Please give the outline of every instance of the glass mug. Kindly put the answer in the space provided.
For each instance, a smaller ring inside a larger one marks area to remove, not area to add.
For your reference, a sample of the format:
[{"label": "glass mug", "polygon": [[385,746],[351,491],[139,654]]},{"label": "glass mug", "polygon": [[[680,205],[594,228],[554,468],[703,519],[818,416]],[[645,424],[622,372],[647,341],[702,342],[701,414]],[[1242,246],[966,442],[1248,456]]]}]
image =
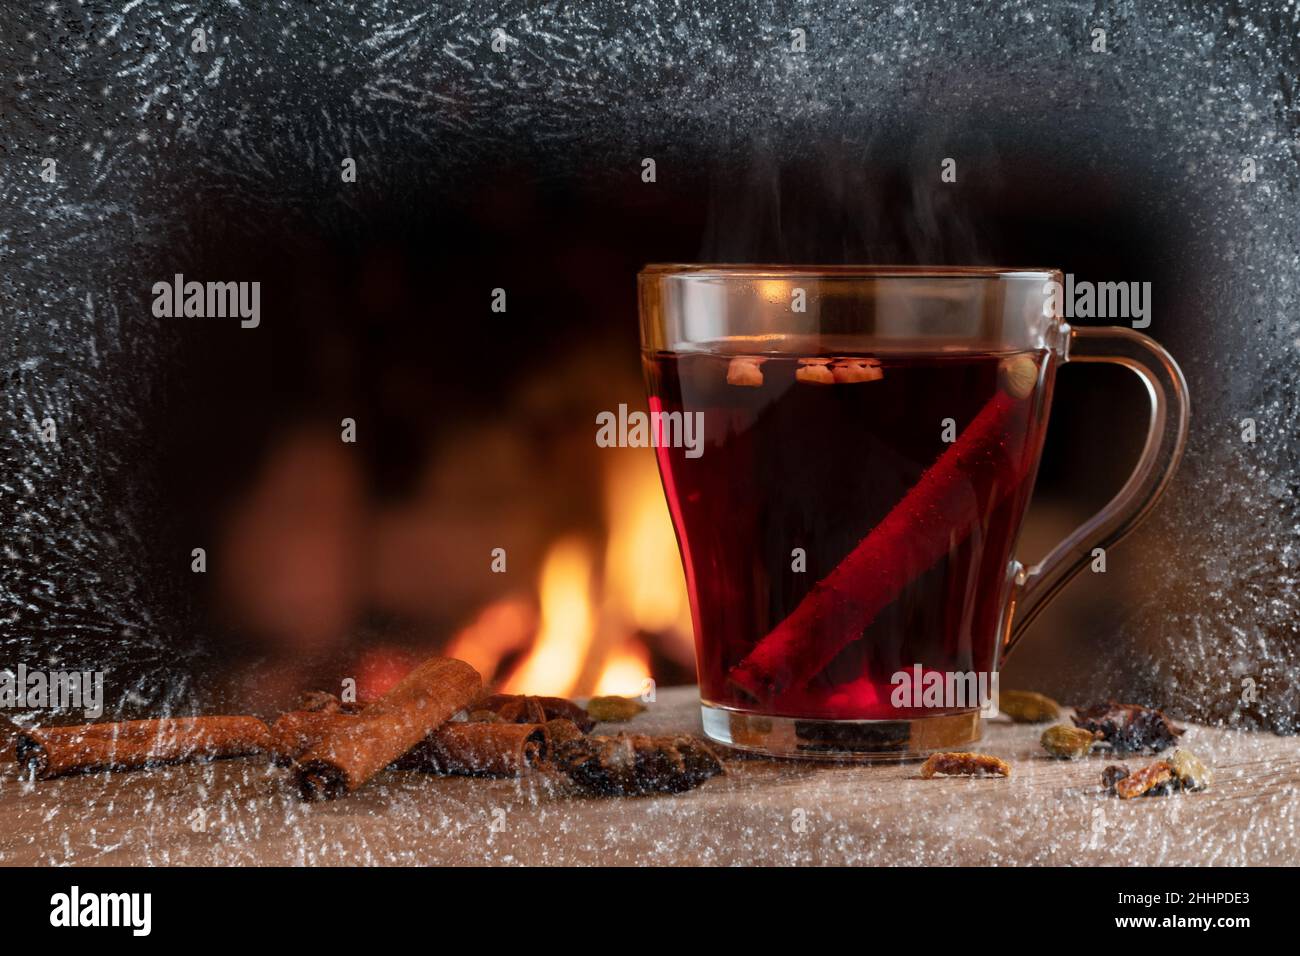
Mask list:
[{"label": "glass mug", "polygon": [[[997,670],[1039,610],[1102,549],[1115,544],[1145,517],[1171,478],[1184,448],[1189,412],[1185,382],[1175,361],[1150,338],[1122,327],[1072,329],[1060,316],[1060,273],[1054,270],[953,267],[650,265],[638,275],[642,349],[659,470],[682,555],[694,626],[704,731],[711,739],[736,748],[775,755],[833,758],[912,757],[978,740],[981,713],[996,709]],[[1012,557],[1039,463],[1057,368],[1066,361],[1119,363],[1140,375],[1152,404],[1146,442],[1134,472],[1114,499],[1031,569]]]}]

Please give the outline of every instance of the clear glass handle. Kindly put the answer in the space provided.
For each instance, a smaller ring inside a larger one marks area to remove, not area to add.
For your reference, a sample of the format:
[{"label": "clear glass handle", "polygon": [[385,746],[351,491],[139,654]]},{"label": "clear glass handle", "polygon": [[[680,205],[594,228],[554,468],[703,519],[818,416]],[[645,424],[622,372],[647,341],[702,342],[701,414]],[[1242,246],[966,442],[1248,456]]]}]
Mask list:
[{"label": "clear glass handle", "polygon": [[1027,569],[1017,566],[1002,657],[1008,656],[1041,609],[1077,574],[1092,561],[1094,548],[1107,549],[1123,538],[1145,518],[1168,485],[1183,454],[1188,430],[1189,408],[1185,378],[1173,358],[1151,338],[1123,327],[1071,328],[1064,361],[1114,363],[1128,367],[1144,381],[1150,401],[1151,412],[1145,444],[1136,467],[1126,484],[1106,506],[1055,547],[1039,564]]}]

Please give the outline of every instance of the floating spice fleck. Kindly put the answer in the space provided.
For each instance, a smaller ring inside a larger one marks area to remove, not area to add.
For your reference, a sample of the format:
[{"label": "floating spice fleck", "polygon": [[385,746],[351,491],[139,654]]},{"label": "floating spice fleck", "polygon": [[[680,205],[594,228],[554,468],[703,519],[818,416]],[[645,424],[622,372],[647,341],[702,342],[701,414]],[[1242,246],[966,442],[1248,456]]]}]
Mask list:
[{"label": "floating spice fleck", "polygon": [[991,755],[967,752],[948,752],[932,754],[920,768],[920,776],[926,780],[937,775],[996,776],[1009,777],[1011,772],[1010,767],[1006,762]]},{"label": "floating spice fleck", "polygon": [[742,357],[733,358],[729,364],[726,377],[727,383],[734,386],[749,387],[760,387],[763,383],[763,373],[760,367],[764,360],[760,357]]},{"label": "floating spice fleck", "polygon": [[591,718],[598,722],[623,722],[628,721],[645,710],[645,706],[637,699],[618,696],[601,696],[591,698],[586,705],[586,711]]},{"label": "floating spice fleck", "polygon": [[1079,727],[1099,733],[1102,739],[1117,752],[1159,752],[1175,744],[1185,730],[1174,725],[1161,711],[1139,705],[1110,703],[1077,709],[1073,721]]},{"label": "floating spice fleck", "polygon": [[1093,731],[1061,724],[1046,729],[1040,737],[1041,744],[1052,756],[1063,759],[1078,759],[1090,753],[1100,735]]},{"label": "floating spice fleck", "polygon": [[835,380],[834,375],[829,366],[830,359],[816,358],[799,359],[799,365],[796,369],[796,380],[800,382],[823,385],[833,384]]},{"label": "floating spice fleck", "polygon": [[613,736],[588,736],[566,742],[558,747],[555,756],[555,766],[576,784],[593,794],[627,796],[655,793],[677,793],[692,789],[711,777],[723,773],[721,762],[707,744],[691,735],[659,736],[620,734]]},{"label": "floating spice fleck", "polygon": [[1009,690],[998,693],[998,709],[1016,723],[1041,723],[1059,719],[1060,706],[1052,699],[1042,694],[1030,691]]},{"label": "floating spice fleck", "polygon": [[878,360],[861,358],[835,359],[831,366],[833,380],[837,384],[849,384],[878,381],[883,377],[883,371]]},{"label": "floating spice fleck", "polygon": [[1032,358],[1023,355],[1001,362],[1000,369],[1004,386],[1010,394],[1020,398],[1027,397],[1037,384],[1039,375],[1039,367]]}]

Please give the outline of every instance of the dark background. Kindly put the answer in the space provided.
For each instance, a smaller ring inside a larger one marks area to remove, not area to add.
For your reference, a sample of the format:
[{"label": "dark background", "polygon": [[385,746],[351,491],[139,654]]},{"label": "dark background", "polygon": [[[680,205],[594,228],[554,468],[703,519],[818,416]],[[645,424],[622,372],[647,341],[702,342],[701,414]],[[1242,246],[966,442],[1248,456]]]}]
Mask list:
[{"label": "dark background", "polygon": [[[266,504],[250,522],[303,534],[301,547],[277,553],[312,566],[324,515],[352,521],[346,502],[397,509],[421,495],[421,475],[442,475],[430,497],[456,518],[429,573],[433,609],[414,625],[373,579],[331,612],[337,587],[297,595],[311,613],[346,615],[355,640],[419,641],[453,629],[499,582],[457,570],[503,535],[528,582],[546,540],[595,521],[594,411],[640,398],[633,277],[646,261],[916,262],[1054,266],[1093,281],[1151,281],[1154,335],[1178,358],[1190,382],[1194,427],[1185,466],[1152,520],[1110,555],[1107,575],[1085,575],[1035,624],[1002,684],[1036,687],[1071,702],[1112,695],[1167,706],[1184,715],[1293,729],[1300,706],[1297,635],[1297,263],[1298,21],[1295,7],[1028,3],[889,5],[862,10],[848,4],[634,4],[616,11],[565,5],[265,5],[255,14],[217,3],[119,8],[93,3],[54,10],[14,7],[0,41],[4,104],[0,165],[4,406],[0,665],[110,668],[109,692],[122,710],[189,705],[240,660],[266,653],[223,605],[223,575],[290,574],[285,565],[191,575],[192,542],[216,540],[277,459],[290,462],[282,480],[303,489],[299,521]],[[1023,557],[1037,557],[1119,488],[1145,428],[1145,396],[1125,371],[1093,366],[1063,372]],[[153,318],[150,287],[174,275],[262,281],[262,327]],[[341,416],[359,421],[351,465],[332,472]],[[325,582],[375,574],[362,553],[321,573]],[[42,444],[33,422],[56,419],[59,442]],[[492,288],[508,289],[508,313],[489,311]],[[790,28],[808,30],[807,53],[790,52]],[[942,158],[957,159],[958,183],[939,182]],[[357,159],[358,182],[340,182],[341,158]],[[54,184],[38,177],[45,156],[59,160]],[[1242,418],[1257,420],[1256,444],[1240,441]],[[1107,30],[1107,53],[1091,52],[1092,28]],[[488,48],[494,27],[510,36],[505,54]],[[208,29],[208,53],[189,48],[197,27]],[[640,180],[642,158],[656,159],[657,182]],[[1256,161],[1256,182],[1240,181],[1244,157]],[[1241,701],[1245,678],[1257,683],[1258,701]]]}]

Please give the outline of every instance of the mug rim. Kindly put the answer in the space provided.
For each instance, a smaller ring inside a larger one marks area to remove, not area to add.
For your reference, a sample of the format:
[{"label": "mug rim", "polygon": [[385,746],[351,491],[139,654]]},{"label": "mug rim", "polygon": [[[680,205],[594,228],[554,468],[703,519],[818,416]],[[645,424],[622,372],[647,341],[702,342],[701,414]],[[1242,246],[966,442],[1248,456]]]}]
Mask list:
[{"label": "mug rim", "polygon": [[964,265],[839,264],[832,265],[757,263],[695,263],[667,262],[646,264],[639,272],[640,277],[653,278],[684,276],[708,278],[781,278],[793,276],[836,278],[890,278],[965,279],[976,278],[999,279],[1049,279],[1062,274],[1058,267],[1015,267]]}]

